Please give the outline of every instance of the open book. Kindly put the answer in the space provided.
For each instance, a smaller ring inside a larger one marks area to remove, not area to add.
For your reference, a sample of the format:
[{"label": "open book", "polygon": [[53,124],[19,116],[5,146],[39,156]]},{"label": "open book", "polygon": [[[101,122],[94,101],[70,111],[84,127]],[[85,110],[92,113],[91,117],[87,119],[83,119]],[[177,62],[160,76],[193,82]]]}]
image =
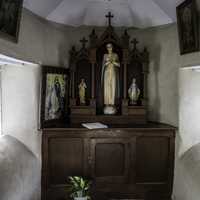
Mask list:
[{"label": "open book", "polygon": [[93,129],[99,129],[108,128],[108,126],[98,122],[94,123],[83,123],[82,126],[86,127],[84,128]]}]

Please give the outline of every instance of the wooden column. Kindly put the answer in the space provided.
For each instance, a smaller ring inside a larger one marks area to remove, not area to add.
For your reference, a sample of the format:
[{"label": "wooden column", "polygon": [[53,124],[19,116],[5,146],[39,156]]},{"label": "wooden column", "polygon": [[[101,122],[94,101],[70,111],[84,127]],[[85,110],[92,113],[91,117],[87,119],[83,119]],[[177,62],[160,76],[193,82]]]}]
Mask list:
[{"label": "wooden column", "polygon": [[93,100],[95,97],[95,64],[96,63],[92,62],[92,81],[91,94],[92,94],[91,97]]},{"label": "wooden column", "polygon": [[75,90],[75,73],[73,69],[71,72],[71,78],[70,83],[71,81],[70,85],[71,83],[71,95],[70,102],[70,106],[75,106],[76,105]]},{"label": "wooden column", "polygon": [[95,97],[95,71],[96,57],[96,49],[91,49],[90,52],[90,60],[92,67],[91,65],[92,69],[91,68],[92,76],[92,82],[91,85],[92,83],[91,92],[91,98],[94,99]]},{"label": "wooden column", "polygon": [[123,49],[123,63],[124,71],[123,69],[124,74],[123,81],[123,91],[124,89],[123,93],[122,108],[122,115],[128,115],[128,105],[127,90],[127,67],[129,59],[128,60],[129,56],[129,52],[128,49]]},{"label": "wooden column", "polygon": [[143,71],[144,81],[143,85],[144,83],[143,88],[144,88],[143,97],[143,101],[142,103],[145,107],[147,104],[147,99],[148,101],[147,96],[148,98],[147,89],[147,84],[148,70],[149,58],[149,54],[146,48],[144,48],[143,54],[144,60],[143,65],[143,69],[142,69]]},{"label": "wooden column", "polygon": [[72,95],[71,96],[73,100],[75,97],[75,89],[74,85],[75,85],[74,75],[74,71],[72,71],[72,81],[71,79],[72,84],[71,82],[72,88]]},{"label": "wooden column", "polygon": [[127,72],[128,58],[129,57],[128,52],[129,54],[128,49],[123,49],[123,60],[124,72],[124,76],[123,80],[124,78],[123,91],[124,89],[123,95],[123,99],[126,99],[127,97]]},{"label": "wooden column", "polygon": [[143,63],[143,73],[144,79],[143,86],[144,90],[143,88],[144,91],[143,92],[143,100],[142,104],[145,106],[147,102],[147,72],[148,74],[147,69],[148,63],[144,62],[146,63]]},{"label": "wooden column", "polygon": [[127,63],[124,63],[124,86],[123,90],[124,90],[123,98],[126,99],[127,97]]},{"label": "wooden column", "polygon": [[95,73],[96,57],[96,48],[92,48],[91,50],[90,48],[90,57],[89,55],[90,59],[89,57],[91,64],[91,73],[92,77],[91,84],[91,93],[90,106],[94,108],[95,110],[94,114],[95,113],[96,115],[96,106],[95,91]]}]

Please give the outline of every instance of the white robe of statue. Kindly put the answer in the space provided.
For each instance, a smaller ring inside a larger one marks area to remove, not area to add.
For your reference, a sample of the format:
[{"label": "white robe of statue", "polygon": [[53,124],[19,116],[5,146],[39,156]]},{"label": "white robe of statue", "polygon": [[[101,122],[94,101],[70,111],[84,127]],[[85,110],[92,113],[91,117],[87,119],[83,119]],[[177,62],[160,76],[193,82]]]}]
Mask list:
[{"label": "white robe of statue", "polygon": [[[103,87],[104,93],[104,106],[105,104],[104,113],[107,114],[114,114],[115,110],[115,102],[117,90],[119,89],[118,86],[118,78],[116,66],[118,69],[120,66],[119,59],[117,54],[113,52],[112,44],[108,44],[107,46],[108,54],[106,54],[104,55],[103,64],[103,71],[102,75],[103,77],[103,81],[104,89]],[[108,111],[108,108],[110,108],[110,111]]]}]

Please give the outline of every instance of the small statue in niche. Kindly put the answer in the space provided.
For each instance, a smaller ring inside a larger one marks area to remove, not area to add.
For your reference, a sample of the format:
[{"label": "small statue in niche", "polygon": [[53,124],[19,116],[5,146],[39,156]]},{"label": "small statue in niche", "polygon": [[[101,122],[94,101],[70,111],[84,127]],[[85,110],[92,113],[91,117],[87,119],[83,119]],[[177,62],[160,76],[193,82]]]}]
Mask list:
[{"label": "small statue in niche", "polygon": [[79,91],[79,95],[80,103],[81,105],[85,105],[86,103],[85,97],[86,95],[85,96],[87,86],[85,82],[85,79],[82,78],[80,84],[78,85]]},{"label": "small statue in niche", "polygon": [[128,90],[128,94],[130,99],[130,104],[133,105],[137,105],[137,102],[139,98],[140,94],[140,90],[137,85],[136,83],[136,79],[134,78],[133,77],[132,82]]}]

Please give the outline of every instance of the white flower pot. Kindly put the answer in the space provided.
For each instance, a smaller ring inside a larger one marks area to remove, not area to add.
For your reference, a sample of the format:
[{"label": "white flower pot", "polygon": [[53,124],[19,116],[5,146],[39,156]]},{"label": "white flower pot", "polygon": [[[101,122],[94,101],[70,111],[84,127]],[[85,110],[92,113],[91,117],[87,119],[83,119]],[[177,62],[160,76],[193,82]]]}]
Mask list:
[{"label": "white flower pot", "polygon": [[74,200],[87,200],[87,197],[74,197]]}]

